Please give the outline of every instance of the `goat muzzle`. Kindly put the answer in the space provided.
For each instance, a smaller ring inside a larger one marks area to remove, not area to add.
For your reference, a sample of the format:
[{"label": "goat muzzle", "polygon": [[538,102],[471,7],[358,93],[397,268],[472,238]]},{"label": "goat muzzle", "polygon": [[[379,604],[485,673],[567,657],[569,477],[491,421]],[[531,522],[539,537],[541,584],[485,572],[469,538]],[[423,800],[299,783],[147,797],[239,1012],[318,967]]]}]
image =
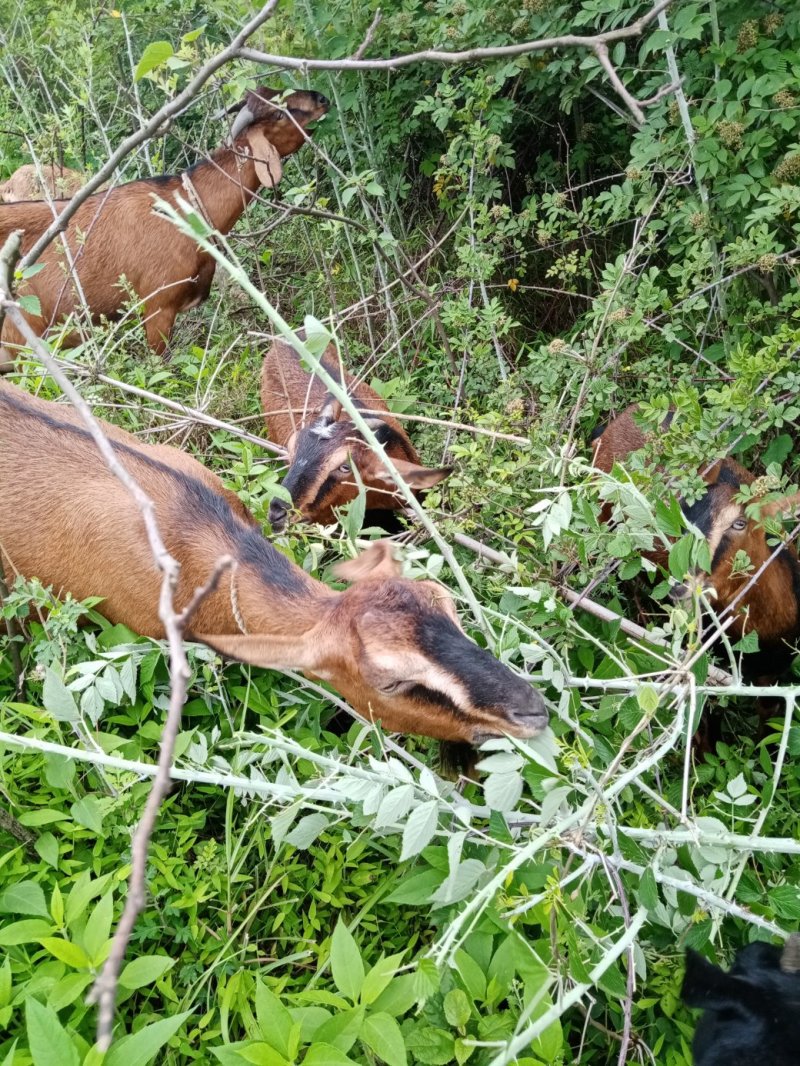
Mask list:
[{"label": "goat muzzle", "polygon": [[274,532],[279,533],[283,532],[287,524],[288,507],[285,503],[274,498],[270,504],[268,515],[269,522]]}]

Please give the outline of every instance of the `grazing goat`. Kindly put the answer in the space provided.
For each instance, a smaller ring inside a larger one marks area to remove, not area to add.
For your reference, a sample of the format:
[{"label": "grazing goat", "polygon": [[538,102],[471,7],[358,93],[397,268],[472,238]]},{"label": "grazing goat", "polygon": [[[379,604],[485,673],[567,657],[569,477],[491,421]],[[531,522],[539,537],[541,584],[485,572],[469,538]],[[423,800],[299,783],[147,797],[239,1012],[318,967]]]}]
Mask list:
[{"label": "grazing goat", "polygon": [[[774,549],[769,543],[761,519],[790,511],[798,505],[798,493],[766,502],[760,507],[760,520],[747,517],[744,504],[735,499],[743,485],[752,485],[755,476],[730,458],[724,458],[701,470],[708,489],[693,505],[683,507],[684,515],[707,537],[711,558],[711,574],[706,580],[715,592],[715,608],[719,614],[733,604],[744,586],[769,558]],[[734,620],[728,631],[735,641],[748,631],[755,631],[759,638],[759,653],[744,657],[748,676],[776,677],[785,671],[793,654],[786,644],[800,636],[800,561],[793,545],[786,545],[733,607]],[[600,470],[610,472],[614,464],[645,445],[649,439],[634,420],[638,405],[631,405],[595,436],[593,464]],[[745,573],[734,568],[735,556],[741,551],[747,553],[753,570]],[[686,585],[678,585],[670,592],[674,600],[690,595]],[[653,552],[651,558],[662,565],[666,563],[667,552]],[[610,509],[606,505],[604,518],[610,517]]]},{"label": "grazing goat", "polygon": [[[224,235],[232,228],[260,187],[275,187],[282,174],[281,159],[297,151],[306,140],[305,127],[326,114],[330,104],[321,93],[306,91],[292,92],[280,105],[269,102],[280,94],[276,90],[261,88],[248,93],[231,129],[231,144],[219,148],[183,174],[138,180],[89,197],[70,220],[65,233],[80,287],[72,279],[60,240],[53,241],[39,260],[45,267],[21,285],[19,293],[38,296],[40,313],[25,312],[28,322],[38,335],[81,307],[81,291],[93,319],[118,317],[128,298],[122,277],[144,306],[146,340],[155,353],[166,350],[177,314],[195,307],[209,296],[216,261],[166,220],[152,213],[156,197],[172,203],[179,197],[193,202],[215,229]],[[24,229],[23,253],[53,221],[50,204],[26,203],[0,206],[0,248],[12,230]],[[6,318],[2,333],[6,364],[11,358],[6,346],[21,345],[23,338]],[[3,351],[0,347],[0,369],[3,364]]]},{"label": "grazing goat", "polygon": [[35,165],[25,164],[17,169],[6,182],[0,184],[0,202],[11,203],[22,201],[38,201],[46,199],[54,199],[69,198],[82,187],[86,180],[83,175],[71,169],[53,164],[41,164],[42,180]]},{"label": "grazing goat", "polygon": [[[166,547],[181,566],[174,605],[183,610],[196,588],[207,582],[219,557],[231,556],[235,564],[198,607],[191,620],[191,636],[232,659],[262,667],[297,670],[329,682],[366,718],[383,721],[385,728],[474,743],[505,733],[522,737],[535,735],[545,727],[548,717],[542,698],[529,684],[462,633],[451,597],[436,582],[401,579],[388,542],[380,542],[352,561],[340,565],[339,575],[353,584],[339,592],[314,579],[276,550],[231,501],[218,479],[189,456],[167,446],[149,447],[118,428],[105,427],[120,460],[154,502],[156,519]],[[151,554],[140,511],[107,465],[71,407],[35,398],[12,385],[0,383],[0,556],[8,581],[16,574],[38,578],[58,595],[103,596],[99,610],[110,620],[157,639],[165,636],[158,612],[161,575]]]},{"label": "grazing goat", "polygon": [[725,972],[691,949],[687,950],[682,998],[690,1006],[705,1011],[694,1034],[693,1053],[695,1066],[796,1066],[800,1061],[800,935],[793,934],[782,949],[769,944],[756,942],[739,951],[729,972]]},{"label": "grazing goat", "polygon": [[[264,358],[261,381],[261,398],[270,439],[287,449],[290,465],[283,482],[296,510],[309,520],[326,524],[335,521],[333,509],[357,497],[359,490],[352,468],[354,464],[366,490],[366,508],[384,511],[400,510],[405,505],[389,472],[340,406],[317,378],[303,369],[297,352],[286,341],[275,340]],[[364,417],[409,487],[418,490],[432,487],[450,474],[450,468],[428,468],[420,464],[419,457],[403,428],[390,414],[385,403],[372,388],[342,370],[332,343],[323,354],[322,362],[327,372],[344,383],[360,409],[382,413]],[[288,506],[275,498],[269,508],[269,519],[274,531],[281,532],[286,525]]]}]

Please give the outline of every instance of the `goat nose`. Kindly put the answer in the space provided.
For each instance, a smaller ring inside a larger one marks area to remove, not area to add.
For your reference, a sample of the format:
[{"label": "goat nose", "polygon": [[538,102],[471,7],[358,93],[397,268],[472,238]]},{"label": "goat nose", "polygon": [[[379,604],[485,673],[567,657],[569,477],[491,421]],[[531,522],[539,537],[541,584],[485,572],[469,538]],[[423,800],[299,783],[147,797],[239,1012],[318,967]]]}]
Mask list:
[{"label": "goat nose", "polygon": [[512,722],[525,731],[525,735],[532,736],[540,732],[547,726],[549,719],[549,714],[541,694],[535,689],[525,683],[518,696],[507,703],[507,711]]},{"label": "goat nose", "polygon": [[287,515],[287,508],[286,504],[278,500],[273,500],[270,504],[268,515],[270,524],[274,532],[282,532],[286,525]]},{"label": "goat nose", "polygon": [[669,589],[667,596],[669,600],[674,603],[678,603],[688,598],[689,594],[689,587],[684,583],[677,583]]}]

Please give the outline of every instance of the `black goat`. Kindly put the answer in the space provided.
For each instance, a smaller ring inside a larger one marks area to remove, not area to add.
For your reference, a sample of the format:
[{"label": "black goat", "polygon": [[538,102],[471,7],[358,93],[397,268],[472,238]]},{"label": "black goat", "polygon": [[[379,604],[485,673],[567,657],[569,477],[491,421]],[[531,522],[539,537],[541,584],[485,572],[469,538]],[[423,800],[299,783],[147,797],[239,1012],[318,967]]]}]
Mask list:
[{"label": "black goat", "polygon": [[750,944],[738,952],[731,968],[727,973],[691,949],[687,950],[685,974],[681,996],[688,1005],[705,1011],[697,1027],[693,1044],[694,1066],[798,1066],[800,1062],[800,934],[792,934],[783,948],[760,942]]}]

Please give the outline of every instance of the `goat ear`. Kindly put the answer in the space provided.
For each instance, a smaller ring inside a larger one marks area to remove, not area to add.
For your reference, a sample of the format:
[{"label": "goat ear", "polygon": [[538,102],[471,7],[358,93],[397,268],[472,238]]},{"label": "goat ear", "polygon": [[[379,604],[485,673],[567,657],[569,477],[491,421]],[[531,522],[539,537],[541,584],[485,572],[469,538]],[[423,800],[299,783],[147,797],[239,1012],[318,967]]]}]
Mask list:
[{"label": "goat ear", "polygon": [[293,638],[271,635],[267,636],[261,635],[195,634],[192,638],[207,645],[224,657],[240,662],[264,668],[283,670],[298,669],[313,669],[316,659],[313,650],[317,642],[308,639],[308,634]]},{"label": "goat ear", "polygon": [[[404,460],[392,457],[392,462],[403,478],[411,488],[418,489],[430,488],[442,481],[452,472],[453,467],[430,468]],[[390,474],[384,469],[382,479],[393,483]]]},{"label": "goat ear", "polygon": [[316,426],[324,427],[338,421],[341,414],[342,408],[341,402],[329,394],[315,421]]},{"label": "goat ear", "polygon": [[385,580],[400,577],[402,572],[400,564],[395,558],[392,543],[386,539],[376,542],[354,559],[336,564],[333,570],[336,577],[351,583],[355,583],[366,579],[371,580]]},{"label": "goat ear", "polygon": [[255,127],[247,132],[247,140],[253,156],[256,173],[263,187],[268,188],[275,187],[280,181],[282,174],[281,158],[275,146],[270,142],[261,129]]}]

